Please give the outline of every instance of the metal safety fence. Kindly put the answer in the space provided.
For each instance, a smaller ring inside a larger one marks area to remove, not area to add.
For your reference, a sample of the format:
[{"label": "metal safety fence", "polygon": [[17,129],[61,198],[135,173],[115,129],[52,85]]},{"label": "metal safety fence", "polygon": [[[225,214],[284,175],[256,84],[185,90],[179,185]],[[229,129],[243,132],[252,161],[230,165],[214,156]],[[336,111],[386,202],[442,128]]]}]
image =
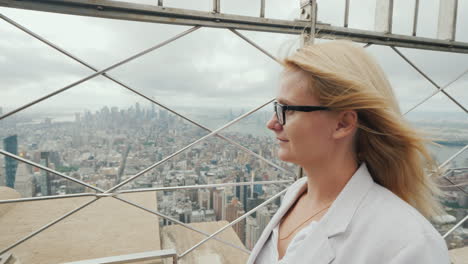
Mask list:
[{"label": "metal safety fence", "polygon": [[[382,19],[379,30],[371,31],[352,29],[348,28],[350,1],[346,0],[344,27],[338,27],[317,22],[317,2],[313,0],[301,1],[301,12],[299,21],[288,21],[265,18],[266,0],[261,0],[259,17],[248,17],[221,13],[221,0],[213,0],[213,12],[206,12],[164,7],[162,0],[153,6],[116,1],[100,0],[72,0],[66,1],[52,0],[26,1],[0,0],[0,6],[25,9],[97,17],[171,24],[188,25],[192,27],[164,41],[109,66],[99,69],[16,22],[11,18],[0,13],[1,19],[94,72],[82,78],[0,116],[0,121],[98,76],[102,76],[137,95],[204,130],[208,133],[144,169],[129,178],[106,190],[97,187],[4,150],[0,149],[1,154],[94,190],[97,193],[84,193],[2,200],[0,204],[15,203],[81,197],[90,197],[94,198],[19,240],[0,251],[0,255],[7,253],[14,248],[66,218],[104,197],[110,197],[140,209],[150,214],[160,217],[203,235],[205,238],[173,259],[176,262],[211,239],[221,242],[247,254],[249,250],[218,238],[217,235],[236,224],[285,193],[284,189],[222,228],[211,234],[205,232],[155,210],[146,208],[124,198],[118,195],[126,193],[163,191],[168,190],[209,188],[260,184],[264,185],[286,183],[292,183],[296,176],[294,172],[280,166],[229,138],[220,134],[224,130],[270,104],[275,99],[268,99],[258,106],[216,129],[212,130],[131,87],[107,72],[150,53],[203,27],[213,27],[228,30],[279,64],[281,61],[244,35],[238,29],[258,31],[302,35],[303,42],[313,42],[315,38],[327,38],[331,36],[335,39],[342,38],[364,43],[366,48],[372,45],[388,46],[416,71],[433,85],[437,89],[404,113],[406,115],[437,94],[442,93],[467,114],[467,108],[449,93],[447,88],[468,73],[468,69],[445,85],[438,84],[397,48],[402,47],[459,53],[468,53],[468,43],[455,41],[455,23],[439,24],[439,36],[449,36],[443,40],[424,38],[416,36],[419,1],[415,0],[415,4],[412,36],[407,36],[392,34],[393,0],[377,0]],[[268,164],[290,176],[290,180],[272,181],[255,181],[215,184],[168,187],[142,188],[129,190],[118,190],[124,186],[190,148],[212,137],[220,138],[244,152]],[[441,1],[441,17],[457,17],[457,0],[453,1]],[[467,149],[468,144],[439,166],[442,169]],[[468,196],[464,188],[454,183],[444,174],[442,178]],[[467,215],[443,236],[445,238],[466,221]]]}]

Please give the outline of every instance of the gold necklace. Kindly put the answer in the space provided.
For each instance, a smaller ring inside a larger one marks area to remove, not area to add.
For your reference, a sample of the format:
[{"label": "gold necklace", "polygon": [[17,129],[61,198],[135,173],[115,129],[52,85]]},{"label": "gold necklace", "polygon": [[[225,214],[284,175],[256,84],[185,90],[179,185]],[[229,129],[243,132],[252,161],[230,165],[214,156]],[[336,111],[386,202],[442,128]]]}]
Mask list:
[{"label": "gold necklace", "polygon": [[315,216],[322,212],[331,206],[331,202],[330,204],[320,210],[312,215],[312,216],[308,218],[295,228],[286,236],[282,238],[279,238],[279,240],[284,240],[291,236],[295,231],[305,223],[311,219]]}]

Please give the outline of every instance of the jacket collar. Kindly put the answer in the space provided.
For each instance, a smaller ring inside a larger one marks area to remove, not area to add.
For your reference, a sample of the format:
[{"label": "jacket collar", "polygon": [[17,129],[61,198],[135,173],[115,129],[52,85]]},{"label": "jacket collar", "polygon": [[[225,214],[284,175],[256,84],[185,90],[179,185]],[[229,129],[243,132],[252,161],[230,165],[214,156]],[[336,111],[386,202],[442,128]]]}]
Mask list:
[{"label": "jacket collar", "polygon": [[325,230],[326,233],[329,238],[338,234],[345,232],[354,215],[360,204],[374,183],[365,163],[362,163],[358,169],[345,186],[337,197],[328,211],[320,221]]},{"label": "jacket collar", "polygon": [[[334,257],[328,239],[341,233],[345,232],[351,220],[360,204],[374,183],[365,163],[362,163],[361,165],[342,190],[333,203],[327,212],[322,218],[319,223],[318,229],[320,229],[318,239],[322,241],[317,245],[323,249],[327,249],[327,260],[319,263],[329,263]],[[289,187],[291,191],[284,198],[283,203],[265,229],[255,246],[249,259],[248,263],[253,263],[255,259],[269,237],[273,229],[280,221],[285,214],[298,198],[307,188],[307,178],[301,178]]]}]

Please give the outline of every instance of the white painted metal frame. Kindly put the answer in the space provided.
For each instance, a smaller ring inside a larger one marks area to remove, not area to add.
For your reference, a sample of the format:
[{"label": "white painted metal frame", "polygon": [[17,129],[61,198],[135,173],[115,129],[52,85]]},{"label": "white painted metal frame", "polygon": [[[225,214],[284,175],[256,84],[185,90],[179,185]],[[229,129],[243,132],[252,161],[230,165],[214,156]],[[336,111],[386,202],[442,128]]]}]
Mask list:
[{"label": "white painted metal frame", "polygon": [[[98,193],[85,193],[54,196],[14,199],[0,201],[0,204],[6,203],[89,196],[94,198],[16,242],[7,248],[0,251],[0,255],[8,251],[32,237],[103,197],[111,197],[163,218],[167,219],[207,237],[177,257],[183,257],[210,239],[214,239],[247,253],[250,251],[215,237],[221,232],[241,221],[260,208],[282,195],[286,190],[281,191],[263,203],[212,234],[201,231],[170,217],[153,210],[148,209],[118,196],[123,193],[202,188],[211,188],[223,186],[236,186],[258,184],[269,184],[286,183],[291,181],[248,182],[220,184],[185,186],[152,188],[118,191],[117,189],[196,144],[212,136],[217,136],[289,175],[295,174],[279,166],[228,138],[218,134],[223,130],[258,110],[274,100],[269,100],[241,116],[213,131],[154,100],[112,77],[107,72],[126,63],[168,44],[196,30],[202,26],[226,28],[277,62],[282,62],[240,33],[235,29],[242,29],[295,34],[303,33],[307,28],[311,29],[311,42],[316,37],[326,38],[329,34],[333,34],[334,38],[345,38],[366,43],[365,48],[372,44],[388,45],[408,63],[435,86],[438,90],[409,110],[405,115],[439,92],[443,92],[446,96],[467,113],[467,109],[459,102],[445,91],[448,86],[462,77],[468,70],[443,87],[439,86],[433,81],[400,52],[395,46],[468,53],[468,43],[454,42],[454,33],[450,43],[438,40],[387,34],[391,32],[392,10],[392,0],[384,0],[390,2],[387,29],[385,37],[374,32],[351,29],[347,29],[349,16],[349,0],[346,0],[345,19],[344,28],[333,27],[325,24],[316,24],[316,0],[307,0],[305,5],[310,13],[310,20],[292,22],[265,19],[265,0],[261,0],[260,18],[245,17],[221,14],[220,0],[213,0],[213,13],[209,14],[204,12],[166,8],[161,9],[164,1],[158,0],[158,6],[147,6],[104,0],[54,0],[22,1],[0,0],[0,6],[13,7],[46,11],[122,19],[131,19],[124,15],[143,11],[153,14],[152,19],[136,19],[150,22],[163,23],[168,23],[165,17],[178,14],[179,18],[174,24],[194,25],[195,26],[167,40],[106,68],[99,70],[61,48],[20,25],[1,13],[0,18],[94,71],[94,73],[5,114],[0,116],[0,120],[19,112],[95,77],[101,75],[142,97],[199,127],[204,129],[210,133],[191,143],[108,190],[101,189],[0,149],[1,154],[36,167],[92,189]],[[415,0],[415,9],[413,27],[413,37],[416,33],[419,0]],[[451,160],[467,149],[467,145],[440,166],[444,166]],[[465,221],[465,217],[443,236],[446,237]],[[93,8],[101,12],[89,11]],[[452,25],[453,31],[456,25]],[[460,188],[465,194],[464,189]]]},{"label": "white painted metal frame", "polygon": [[101,258],[85,260],[72,262],[62,263],[65,264],[122,264],[134,262],[138,261],[158,260],[168,258],[172,258],[174,264],[177,263],[177,252],[173,249],[163,249],[165,250],[143,252],[131,254],[116,256]]}]

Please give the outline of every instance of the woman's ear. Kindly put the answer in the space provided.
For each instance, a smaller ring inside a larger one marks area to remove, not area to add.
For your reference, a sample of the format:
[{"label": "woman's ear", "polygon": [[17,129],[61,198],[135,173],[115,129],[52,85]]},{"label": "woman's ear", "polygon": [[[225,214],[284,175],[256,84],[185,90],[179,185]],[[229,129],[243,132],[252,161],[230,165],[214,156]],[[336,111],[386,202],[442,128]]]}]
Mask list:
[{"label": "woman's ear", "polygon": [[358,116],[356,111],[352,110],[347,110],[340,112],[337,117],[337,121],[334,133],[333,134],[333,138],[338,139],[344,138],[345,137],[354,135],[355,132],[357,128]]}]

